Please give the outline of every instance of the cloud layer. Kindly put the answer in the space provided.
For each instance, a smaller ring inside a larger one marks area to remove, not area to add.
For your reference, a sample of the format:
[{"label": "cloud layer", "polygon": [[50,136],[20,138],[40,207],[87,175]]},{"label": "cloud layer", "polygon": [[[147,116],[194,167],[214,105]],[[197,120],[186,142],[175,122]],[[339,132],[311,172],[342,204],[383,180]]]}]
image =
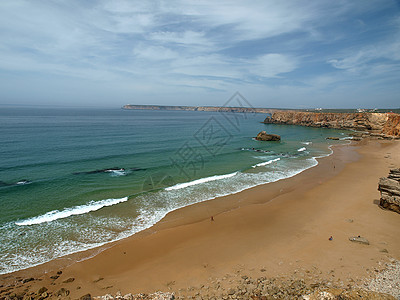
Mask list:
[{"label": "cloud layer", "polygon": [[221,105],[236,91],[240,91],[256,107],[399,107],[400,19],[399,7],[395,1],[305,1],[177,1],[32,1],[14,0],[0,2],[0,104],[44,104],[121,106],[126,103],[150,104],[203,105]]}]

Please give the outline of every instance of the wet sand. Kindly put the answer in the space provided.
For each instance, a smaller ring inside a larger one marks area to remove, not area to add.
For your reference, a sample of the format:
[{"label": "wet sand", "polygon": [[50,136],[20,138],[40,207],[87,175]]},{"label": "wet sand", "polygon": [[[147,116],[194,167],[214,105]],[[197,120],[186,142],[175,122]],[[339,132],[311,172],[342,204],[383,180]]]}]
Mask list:
[{"label": "wet sand", "polygon": [[[400,259],[400,216],[396,213],[380,209],[378,205],[379,193],[377,189],[379,177],[387,177],[390,167],[400,167],[400,142],[372,140],[334,148],[334,154],[326,158],[319,159],[319,165],[291,178],[249,189],[239,193],[197,204],[171,212],[153,227],[129,238],[98,249],[60,259],[37,267],[0,277],[4,286],[22,279],[32,277],[37,279],[23,284],[18,284],[16,290],[28,289],[34,291],[45,285],[51,293],[63,287],[71,291],[69,296],[73,299],[88,293],[94,296],[117,292],[130,293],[177,290],[208,283],[214,278],[225,278],[231,274],[268,277],[295,274],[307,277],[307,273],[318,271],[318,276],[323,279],[347,283],[357,282],[373,273],[379,266],[379,262],[386,261],[390,258]],[[369,239],[370,245],[355,244],[349,241],[349,237],[359,235]],[[63,273],[56,279],[51,279],[60,269]],[[97,253],[93,258],[75,261]]]}]

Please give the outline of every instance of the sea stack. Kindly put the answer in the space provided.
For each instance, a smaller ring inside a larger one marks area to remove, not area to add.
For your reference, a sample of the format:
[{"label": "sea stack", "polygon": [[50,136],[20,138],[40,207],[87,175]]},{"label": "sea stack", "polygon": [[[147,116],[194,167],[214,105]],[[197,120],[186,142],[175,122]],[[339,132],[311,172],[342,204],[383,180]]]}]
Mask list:
[{"label": "sea stack", "polygon": [[257,135],[256,140],[263,141],[280,141],[281,139],[282,138],[278,135],[274,134],[268,134],[266,131],[262,131]]}]

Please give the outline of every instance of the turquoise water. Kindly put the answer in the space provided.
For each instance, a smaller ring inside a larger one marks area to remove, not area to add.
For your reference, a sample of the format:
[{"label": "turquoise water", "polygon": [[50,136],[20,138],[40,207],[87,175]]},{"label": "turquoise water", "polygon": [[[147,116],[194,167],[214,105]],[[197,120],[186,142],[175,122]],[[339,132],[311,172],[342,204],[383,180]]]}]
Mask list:
[{"label": "turquoise water", "polygon": [[[336,142],[325,140],[327,136],[346,137],[346,132],[335,130],[266,124],[259,123],[266,117],[262,114],[224,114],[216,112],[167,111],[145,111],[110,109],[0,108],[0,273],[6,273],[42,263],[67,254],[91,248],[129,236],[154,224],[170,211],[187,205],[243,190],[250,187],[292,176],[317,164],[315,157],[330,155],[329,145]],[[261,142],[251,139],[261,130],[281,135],[282,142]]]}]

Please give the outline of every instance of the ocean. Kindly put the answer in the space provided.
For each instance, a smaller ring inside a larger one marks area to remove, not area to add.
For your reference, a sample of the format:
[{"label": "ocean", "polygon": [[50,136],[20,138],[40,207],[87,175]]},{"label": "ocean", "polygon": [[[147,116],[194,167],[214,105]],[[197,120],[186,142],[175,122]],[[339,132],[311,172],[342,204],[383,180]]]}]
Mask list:
[{"label": "ocean", "polygon": [[[0,107],[0,275],[43,263],[65,255],[92,248],[130,236],[153,225],[171,211],[195,203],[238,192],[251,187],[293,176],[317,164],[316,158],[331,155],[330,144],[347,143],[347,131],[268,124],[261,123],[266,114],[147,110],[47,108]],[[281,142],[260,142],[253,139],[261,129],[282,136]],[[339,141],[325,140],[329,136],[340,137]]]}]

